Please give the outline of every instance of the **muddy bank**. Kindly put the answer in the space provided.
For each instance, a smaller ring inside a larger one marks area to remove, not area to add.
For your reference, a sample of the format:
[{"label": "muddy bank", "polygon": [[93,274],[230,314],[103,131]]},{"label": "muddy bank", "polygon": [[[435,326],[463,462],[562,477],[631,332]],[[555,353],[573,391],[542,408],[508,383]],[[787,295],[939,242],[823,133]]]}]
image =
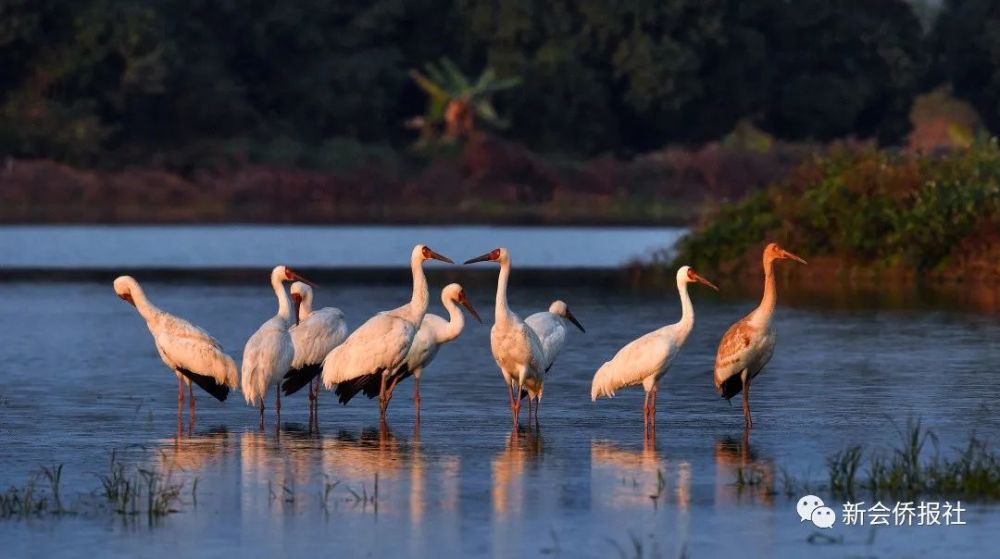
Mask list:
[{"label": "muddy bank", "polygon": [[82,169],[47,160],[7,160],[0,170],[0,221],[7,223],[308,223],[527,223],[550,224],[687,224],[697,222],[706,210],[725,200],[736,199],[779,178],[809,153],[809,148],[778,146],[767,152],[755,152],[713,144],[695,150],[667,149],[630,160],[602,157],[587,161],[564,161],[534,153],[521,146],[486,135],[469,142],[456,153],[426,161],[361,161],[345,171],[327,172],[261,166],[238,160],[224,161],[205,169],[178,171],[164,168],[136,167],[117,170]]}]

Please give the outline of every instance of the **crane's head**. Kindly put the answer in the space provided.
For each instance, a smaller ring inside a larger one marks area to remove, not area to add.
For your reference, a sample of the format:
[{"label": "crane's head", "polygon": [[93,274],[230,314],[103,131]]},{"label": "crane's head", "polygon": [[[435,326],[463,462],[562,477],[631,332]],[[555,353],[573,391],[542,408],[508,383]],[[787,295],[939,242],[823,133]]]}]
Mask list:
[{"label": "crane's head", "polygon": [[483,323],[478,313],[470,303],[462,286],[456,283],[453,283],[446,286],[442,291],[442,299],[453,301],[465,307],[474,318],[480,323]]},{"label": "crane's head", "polygon": [[781,259],[789,259],[806,265],[806,261],[798,256],[785,250],[776,243],[771,242],[765,248],[763,258],[765,262]]},{"label": "crane's head", "polygon": [[701,283],[717,291],[718,291],[718,287],[708,280],[698,274],[694,269],[689,266],[682,266],[678,271],[677,276],[678,282],[695,283]]},{"label": "crane's head", "polygon": [[587,332],[570,310],[565,302],[561,300],[556,300],[549,306],[549,312],[553,314],[561,317],[573,323],[582,332]]},{"label": "crane's head", "polygon": [[508,249],[500,247],[502,248],[497,248],[483,255],[465,261],[464,264],[469,264],[479,262],[497,262],[502,264],[510,261]]},{"label": "crane's head", "polygon": [[136,304],[132,293],[134,289],[138,289],[138,282],[130,276],[120,276],[114,280],[114,289],[117,296],[133,306],[137,305]]},{"label": "crane's head", "polygon": [[272,283],[276,280],[280,282],[291,281],[299,281],[315,288],[316,284],[300,275],[300,274],[288,266],[278,265],[272,271]]},{"label": "crane's head", "polygon": [[455,264],[451,259],[436,252],[426,245],[419,244],[414,247],[411,257],[411,260],[415,262],[421,262],[432,259],[441,261],[452,264]]}]

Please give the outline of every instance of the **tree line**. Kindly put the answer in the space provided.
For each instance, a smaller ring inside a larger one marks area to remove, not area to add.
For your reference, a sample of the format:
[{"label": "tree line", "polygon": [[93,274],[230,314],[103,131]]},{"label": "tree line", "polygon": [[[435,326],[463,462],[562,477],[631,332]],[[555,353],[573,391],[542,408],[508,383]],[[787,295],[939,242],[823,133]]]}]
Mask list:
[{"label": "tree line", "polygon": [[298,0],[294,2],[239,0],[0,0],[0,155],[52,158],[86,166],[178,159],[188,161],[242,146],[276,142],[321,145],[341,139],[400,148],[414,142],[416,134],[403,122],[425,111],[426,95],[410,76],[413,70],[446,57],[471,76],[490,68],[500,79],[515,78],[519,86],[498,92],[494,103],[507,126],[501,133],[538,151],[578,156],[609,152],[627,155],[673,143],[695,144],[720,137],[744,120],[781,139],[822,141],[851,135],[876,138],[883,144],[897,143],[908,133],[908,112],[915,96],[942,83],[951,84],[956,95],[972,103],[992,132],[1000,131],[1000,4],[991,0],[946,0],[934,18],[921,18],[910,3],[899,0],[622,0]]}]

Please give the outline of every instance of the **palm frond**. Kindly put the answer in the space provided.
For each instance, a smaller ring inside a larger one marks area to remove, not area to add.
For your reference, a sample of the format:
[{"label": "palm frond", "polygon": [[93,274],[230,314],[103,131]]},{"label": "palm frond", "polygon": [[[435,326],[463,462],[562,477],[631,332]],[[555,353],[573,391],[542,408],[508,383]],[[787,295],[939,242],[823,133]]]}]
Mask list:
[{"label": "palm frond", "polygon": [[461,92],[463,94],[468,93],[471,88],[467,79],[458,67],[448,57],[443,57],[440,62],[442,67],[447,74],[452,85],[456,93]]},{"label": "palm frond", "polygon": [[409,74],[414,81],[430,98],[436,102],[447,103],[453,96],[442,87],[433,79],[426,76],[415,70],[411,70]]}]

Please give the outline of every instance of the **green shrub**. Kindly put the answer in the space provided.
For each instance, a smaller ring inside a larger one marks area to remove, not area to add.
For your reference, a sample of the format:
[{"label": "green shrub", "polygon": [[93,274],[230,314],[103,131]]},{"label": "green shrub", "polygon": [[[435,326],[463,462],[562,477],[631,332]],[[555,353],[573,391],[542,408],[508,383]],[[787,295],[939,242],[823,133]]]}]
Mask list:
[{"label": "green shrub", "polygon": [[837,149],[826,157],[807,162],[787,178],[735,204],[725,206],[708,223],[681,241],[676,261],[711,269],[734,263],[750,248],[769,240],[785,242],[795,251],[810,256],[834,256],[861,263],[900,264],[918,271],[929,271],[946,263],[951,252],[982,225],[1000,217],[1000,147],[994,140],[936,157],[865,149],[861,150]]}]

